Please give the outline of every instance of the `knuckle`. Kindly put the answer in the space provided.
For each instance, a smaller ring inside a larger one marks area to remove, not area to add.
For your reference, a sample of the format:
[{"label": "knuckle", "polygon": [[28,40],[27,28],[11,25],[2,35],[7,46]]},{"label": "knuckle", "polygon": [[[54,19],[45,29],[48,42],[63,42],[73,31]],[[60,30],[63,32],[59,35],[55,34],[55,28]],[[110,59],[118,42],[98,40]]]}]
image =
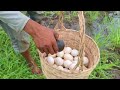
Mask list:
[{"label": "knuckle", "polygon": [[39,50],[43,53],[45,52],[43,50]]},{"label": "knuckle", "polygon": [[51,54],[54,54],[53,50],[52,52],[51,50]]},{"label": "knuckle", "polygon": [[50,53],[46,51],[47,55],[48,54]]},{"label": "knuckle", "polygon": [[52,46],[52,43],[48,42],[45,46],[45,47],[49,47],[48,48]]},{"label": "knuckle", "polygon": [[41,52],[44,53],[43,50],[40,49]]}]

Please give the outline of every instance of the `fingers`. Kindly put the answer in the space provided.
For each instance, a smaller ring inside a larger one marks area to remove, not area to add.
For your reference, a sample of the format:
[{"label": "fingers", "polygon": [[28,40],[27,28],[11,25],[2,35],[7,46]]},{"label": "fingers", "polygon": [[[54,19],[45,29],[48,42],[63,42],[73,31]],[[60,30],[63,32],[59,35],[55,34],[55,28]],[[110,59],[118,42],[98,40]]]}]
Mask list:
[{"label": "fingers", "polygon": [[52,30],[51,30],[53,33],[56,40],[58,40],[59,36],[59,35],[56,31]]},{"label": "fingers", "polygon": [[50,45],[46,45],[42,48],[39,48],[39,49],[41,52],[42,53],[50,54],[48,53],[52,54],[55,54],[56,52],[56,50],[55,52],[52,44]]},{"label": "fingers", "polygon": [[56,41],[54,41],[52,45],[54,52],[57,53],[59,51],[58,48]]},{"label": "fingers", "polygon": [[[39,45],[41,46],[37,46],[41,48],[38,49],[43,53],[45,52],[46,54],[50,54],[48,53],[53,54],[54,54],[58,52],[58,47],[56,41],[58,40],[59,36],[59,34],[57,32],[53,31],[52,32],[54,33],[51,33],[51,37],[50,38],[48,37],[45,41],[41,41],[43,42]],[[41,47],[42,46],[44,47]]]},{"label": "fingers", "polygon": [[58,52],[58,48],[56,43],[54,43],[48,46],[45,45],[44,47],[39,49],[41,52],[42,53],[46,52],[44,53],[48,54],[50,54],[48,53],[53,54],[54,54]]},{"label": "fingers", "polygon": [[54,32],[54,36],[57,41],[59,37],[59,34],[56,32]]},{"label": "fingers", "polygon": [[49,54],[49,52],[46,46],[42,47],[39,48],[39,49],[41,53],[44,53]]},{"label": "fingers", "polygon": [[44,52],[43,48],[39,48],[40,52],[43,53],[44,53]]},{"label": "fingers", "polygon": [[53,48],[52,45],[48,47],[48,50],[50,54],[55,54],[56,53]]},{"label": "fingers", "polygon": [[48,48],[46,47],[43,48],[43,49],[46,54],[49,54]]}]

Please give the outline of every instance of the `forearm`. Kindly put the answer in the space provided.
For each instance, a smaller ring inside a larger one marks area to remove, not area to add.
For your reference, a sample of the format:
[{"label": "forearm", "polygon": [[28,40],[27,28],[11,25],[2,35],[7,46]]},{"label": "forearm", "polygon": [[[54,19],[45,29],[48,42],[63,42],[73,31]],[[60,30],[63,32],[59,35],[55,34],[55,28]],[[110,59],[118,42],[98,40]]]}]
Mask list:
[{"label": "forearm", "polygon": [[[42,29],[40,24],[39,24],[31,19],[29,19],[24,28],[24,31],[28,33],[28,34],[32,36],[33,39],[35,36],[37,36],[38,32],[42,31],[40,30]],[[40,31],[38,31],[39,29]],[[38,28],[38,26],[39,26],[39,27]]]},{"label": "forearm", "polygon": [[0,20],[7,24],[9,25],[7,26],[11,26],[10,27],[18,32],[20,32],[22,29],[23,31],[23,29],[30,18],[26,16],[19,11],[0,11]]}]

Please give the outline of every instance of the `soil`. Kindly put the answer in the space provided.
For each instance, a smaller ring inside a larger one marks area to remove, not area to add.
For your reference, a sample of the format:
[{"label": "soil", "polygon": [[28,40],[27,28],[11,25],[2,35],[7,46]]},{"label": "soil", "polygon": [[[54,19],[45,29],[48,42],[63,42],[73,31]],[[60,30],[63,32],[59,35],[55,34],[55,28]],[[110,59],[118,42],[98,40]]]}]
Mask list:
[{"label": "soil", "polygon": [[116,69],[114,69],[109,72],[115,75],[113,77],[112,79],[120,79],[120,70]]}]

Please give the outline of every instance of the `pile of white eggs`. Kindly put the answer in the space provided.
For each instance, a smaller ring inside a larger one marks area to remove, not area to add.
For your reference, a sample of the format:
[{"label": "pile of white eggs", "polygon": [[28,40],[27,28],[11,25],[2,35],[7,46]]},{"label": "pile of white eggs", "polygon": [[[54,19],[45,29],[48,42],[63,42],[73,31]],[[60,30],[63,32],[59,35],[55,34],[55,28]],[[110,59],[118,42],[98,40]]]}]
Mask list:
[{"label": "pile of white eggs", "polygon": [[[73,49],[69,47],[66,47],[63,49],[64,50],[53,55],[49,54],[48,55],[46,58],[47,62],[55,68],[66,72],[72,72],[69,70],[72,70],[74,68],[78,61],[78,57],[79,51],[75,49]],[[84,69],[88,69],[85,67],[88,65],[89,61],[87,57],[85,57],[85,52],[84,55],[83,59]],[[80,67],[77,67],[74,72],[77,73],[80,71]]]}]

